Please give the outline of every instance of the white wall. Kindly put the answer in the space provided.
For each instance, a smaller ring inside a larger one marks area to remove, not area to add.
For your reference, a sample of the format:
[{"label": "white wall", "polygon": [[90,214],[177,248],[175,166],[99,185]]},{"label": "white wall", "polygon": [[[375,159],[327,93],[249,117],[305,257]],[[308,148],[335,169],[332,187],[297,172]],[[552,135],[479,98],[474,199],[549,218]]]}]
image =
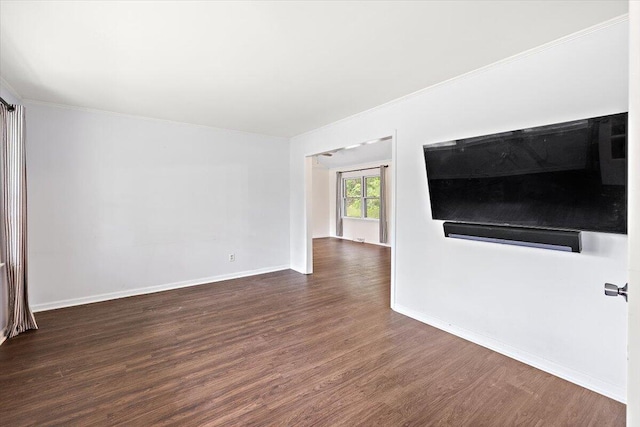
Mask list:
[{"label": "white wall", "polygon": [[397,133],[396,154],[396,200],[397,208],[395,257],[396,303],[394,309],[620,400],[625,400],[626,364],[626,306],[618,300],[603,296],[603,282],[625,283],[627,278],[627,236],[598,233],[583,233],[583,253],[577,254],[443,238],[442,221],[431,220],[422,144],[437,142],[619,112],[627,110],[627,21],[619,20],[613,24],[589,31],[470,74],[295,138],[291,142],[291,266],[300,271],[306,270],[306,240],[304,224],[304,157],[308,155]]},{"label": "white wall", "polygon": [[[285,139],[162,121],[29,103],[27,107],[27,137],[30,301],[36,310],[134,294],[160,289],[285,268],[289,267],[289,198],[288,143]],[[230,253],[235,253],[236,262],[227,261]]]},{"label": "white wall", "polygon": [[[629,352],[628,356],[629,364],[627,414],[627,427],[640,427],[640,221],[635,220],[629,223],[629,291],[628,346]],[[640,214],[640,2],[629,1],[630,39],[629,52],[630,56],[629,73],[629,130],[628,143],[629,165],[629,184],[628,193],[630,218],[638,218]]]},{"label": "white wall", "polygon": [[[8,311],[6,310],[8,302],[8,293],[7,284],[5,280],[5,271],[3,266],[0,270],[0,342],[1,344],[5,337],[5,330],[8,323]],[[0,79],[0,96],[6,101],[11,104],[20,104],[21,100],[11,91],[5,86],[4,82]],[[0,262],[4,261],[3,256],[0,256]]]},{"label": "white wall", "polygon": [[331,213],[330,212],[330,195],[329,170],[321,165],[314,163],[312,170],[312,232],[313,238],[330,237],[329,225]]},{"label": "white wall", "polygon": [[[369,163],[362,163],[340,168],[334,168],[330,170],[330,208],[331,212],[335,212],[336,208],[336,172],[372,167],[377,167],[383,164],[389,165],[386,174],[386,197],[388,236],[392,236],[393,230],[393,213],[391,208],[391,204],[393,187],[393,168],[390,159],[380,161]],[[366,243],[376,244],[390,247],[390,243],[382,244],[379,240],[379,222],[375,220],[355,218],[343,218],[343,234],[342,238],[349,240],[355,240],[362,237]],[[354,176],[371,175],[379,175],[379,172],[376,168],[362,172],[343,173],[343,178]],[[336,219],[334,214],[330,219],[330,230],[331,236],[336,237]],[[389,237],[388,242],[392,241]]]}]

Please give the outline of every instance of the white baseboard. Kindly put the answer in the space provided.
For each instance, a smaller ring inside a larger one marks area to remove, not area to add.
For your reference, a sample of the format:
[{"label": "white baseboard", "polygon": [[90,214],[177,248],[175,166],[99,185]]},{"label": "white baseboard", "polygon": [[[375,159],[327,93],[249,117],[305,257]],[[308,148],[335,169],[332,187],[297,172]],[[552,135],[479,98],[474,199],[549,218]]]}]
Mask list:
[{"label": "white baseboard", "polygon": [[440,319],[429,316],[395,303],[393,310],[397,312],[434,327],[519,361],[578,385],[626,404],[626,388],[606,382],[546,359],[516,348],[497,340],[451,324]]},{"label": "white baseboard", "polygon": [[290,265],[284,265],[272,267],[264,268],[229,274],[209,277],[148,287],[131,289],[115,292],[57,301],[31,305],[32,312],[39,312],[56,309],[99,302],[133,296],[153,293],[193,286],[252,276],[290,269]]},{"label": "white baseboard", "polygon": [[7,334],[8,335],[6,327],[0,331],[0,345],[2,345],[7,338]]},{"label": "white baseboard", "polygon": [[340,236],[329,236],[331,237],[340,239],[354,242],[359,243],[363,243],[376,245],[386,247],[391,247],[391,245],[374,241],[368,241],[360,242],[354,239]]}]

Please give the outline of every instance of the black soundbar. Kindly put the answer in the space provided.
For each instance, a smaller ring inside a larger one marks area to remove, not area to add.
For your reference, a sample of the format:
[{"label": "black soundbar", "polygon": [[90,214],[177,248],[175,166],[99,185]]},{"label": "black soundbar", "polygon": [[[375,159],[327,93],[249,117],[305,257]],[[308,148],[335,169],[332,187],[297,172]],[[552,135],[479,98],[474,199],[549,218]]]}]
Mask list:
[{"label": "black soundbar", "polygon": [[557,230],[491,225],[484,225],[467,223],[447,222],[443,222],[445,237],[490,242],[540,248],[581,253],[581,231],[574,231]]}]

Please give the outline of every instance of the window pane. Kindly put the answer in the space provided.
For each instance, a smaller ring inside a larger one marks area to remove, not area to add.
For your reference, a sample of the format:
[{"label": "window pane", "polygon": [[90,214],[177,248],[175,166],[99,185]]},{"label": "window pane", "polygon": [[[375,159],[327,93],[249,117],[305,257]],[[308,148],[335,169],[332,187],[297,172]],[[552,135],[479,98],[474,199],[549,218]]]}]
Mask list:
[{"label": "window pane", "polygon": [[361,178],[354,178],[352,179],[344,179],[345,185],[345,197],[361,197],[362,193],[361,184]]},{"label": "window pane", "polygon": [[345,216],[350,217],[361,217],[361,198],[345,198]]},{"label": "window pane", "polygon": [[380,177],[367,177],[366,179],[365,177],[366,183],[366,192],[365,196],[368,197],[380,197]]},{"label": "window pane", "polygon": [[375,218],[379,219],[380,215],[380,199],[366,199],[366,217],[369,218]]}]

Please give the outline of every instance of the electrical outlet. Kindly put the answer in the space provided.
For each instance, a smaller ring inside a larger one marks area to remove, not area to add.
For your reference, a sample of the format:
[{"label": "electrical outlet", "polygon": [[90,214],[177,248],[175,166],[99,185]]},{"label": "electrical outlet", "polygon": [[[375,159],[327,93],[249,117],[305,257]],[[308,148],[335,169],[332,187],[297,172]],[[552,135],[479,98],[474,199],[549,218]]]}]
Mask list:
[{"label": "electrical outlet", "polygon": [[234,262],[235,260],[235,254],[229,254],[228,258],[229,262]]}]

